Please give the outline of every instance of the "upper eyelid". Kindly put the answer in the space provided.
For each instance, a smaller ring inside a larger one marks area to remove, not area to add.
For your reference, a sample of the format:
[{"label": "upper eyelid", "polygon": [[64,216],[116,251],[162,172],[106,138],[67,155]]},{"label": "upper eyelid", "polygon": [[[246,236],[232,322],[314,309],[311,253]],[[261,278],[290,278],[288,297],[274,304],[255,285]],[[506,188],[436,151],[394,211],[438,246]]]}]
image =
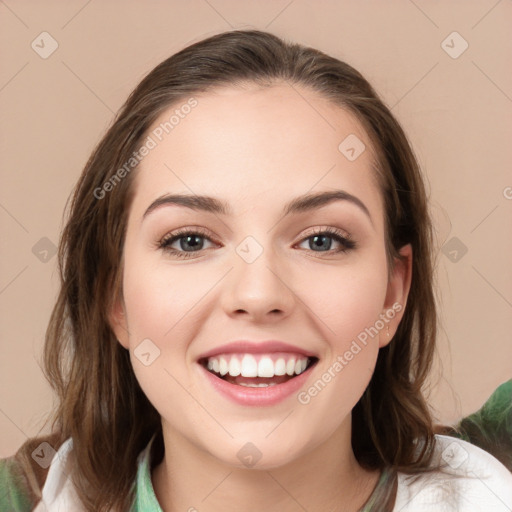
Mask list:
[{"label": "upper eyelid", "polygon": [[[304,233],[298,241],[297,243],[300,243],[309,238],[318,234],[325,233],[329,236],[333,237],[337,236],[349,242],[355,242],[353,239],[351,234],[344,229],[332,226],[315,226],[311,228],[313,231]],[[163,244],[169,240],[173,240],[173,243],[183,237],[187,236],[187,234],[196,234],[208,239],[210,241],[214,243],[220,243],[216,241],[216,237],[209,235],[207,231],[203,228],[195,227],[186,227],[179,229],[175,232],[168,233],[161,238],[159,244]]]}]

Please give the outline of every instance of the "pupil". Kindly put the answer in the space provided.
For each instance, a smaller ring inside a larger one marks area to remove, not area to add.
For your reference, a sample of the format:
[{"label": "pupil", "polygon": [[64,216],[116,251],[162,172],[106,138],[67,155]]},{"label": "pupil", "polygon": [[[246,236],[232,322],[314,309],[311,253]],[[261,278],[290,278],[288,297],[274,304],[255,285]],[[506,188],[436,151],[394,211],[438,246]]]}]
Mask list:
[{"label": "pupil", "polygon": [[[314,243],[317,248],[321,248],[322,247],[322,243],[317,243],[318,239],[322,239],[323,240],[331,238],[325,235],[319,236],[318,235],[313,237],[314,241],[313,243]],[[326,250],[330,249],[330,242],[327,247],[325,247]]]},{"label": "pupil", "polygon": [[[198,242],[196,241],[202,237],[196,235],[190,236],[190,235],[185,237],[181,240],[185,240],[185,244],[189,244],[192,248],[196,249],[195,250],[202,245],[200,242],[198,243],[191,242],[191,240],[194,241]],[[183,247],[183,242],[182,245],[181,249],[185,249],[185,247]]]}]

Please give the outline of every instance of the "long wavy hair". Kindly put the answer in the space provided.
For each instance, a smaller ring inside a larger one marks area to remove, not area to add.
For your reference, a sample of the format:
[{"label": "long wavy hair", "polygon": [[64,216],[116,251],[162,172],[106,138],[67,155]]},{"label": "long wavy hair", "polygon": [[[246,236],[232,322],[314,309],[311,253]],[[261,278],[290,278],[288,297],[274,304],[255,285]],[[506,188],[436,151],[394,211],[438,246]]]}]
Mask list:
[{"label": "long wavy hair", "polygon": [[127,511],[134,497],[132,485],[137,472],[137,457],[155,433],[160,439],[158,458],[163,458],[160,416],[139,387],[130,362],[129,352],[119,344],[109,324],[108,315],[115,299],[122,295],[123,250],[128,214],[132,200],[135,169],[114,185],[114,190],[99,199],[98,191],[122,167],[140,146],[151,125],[165,110],[213,87],[251,83],[265,86],[283,82],[304,87],[355,114],[368,134],[376,156],[374,170],[385,205],[385,245],[389,271],[403,246],[411,243],[413,255],[412,281],[404,315],[391,342],[380,350],[372,380],[352,412],[352,447],[359,463],[370,470],[388,467],[413,475],[437,469],[432,465],[435,442],[433,420],[424,394],[435,351],[437,313],[434,289],[434,241],[425,185],[416,159],[403,129],[366,79],[350,65],[315,49],[284,41],[271,33],[255,30],[235,30],[204,39],[183,49],[155,67],[132,92],[88,160],[68,205],[68,218],[60,239],[58,258],[61,288],[47,328],[44,352],[44,372],[58,398],[51,418],[54,449],[72,437],[76,463],[73,478],[80,499],[88,511]]}]

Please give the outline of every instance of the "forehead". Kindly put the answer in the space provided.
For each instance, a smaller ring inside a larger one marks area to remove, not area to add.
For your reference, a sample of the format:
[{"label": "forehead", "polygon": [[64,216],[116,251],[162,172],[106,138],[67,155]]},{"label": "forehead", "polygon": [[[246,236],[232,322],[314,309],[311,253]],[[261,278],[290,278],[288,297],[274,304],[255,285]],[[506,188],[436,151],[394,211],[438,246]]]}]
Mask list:
[{"label": "forehead", "polygon": [[[156,194],[175,192],[215,195],[219,197],[269,201],[285,203],[289,197],[319,190],[343,189],[355,195],[362,196],[376,207],[380,207],[380,193],[375,179],[373,150],[368,136],[355,115],[308,89],[294,85],[283,83],[265,87],[254,85],[220,87],[193,96],[197,104],[192,108],[183,108],[189,97],[171,106],[152,124],[146,135],[154,141],[154,149],[142,160],[136,173],[134,206],[153,200]],[[346,152],[347,144],[362,152],[354,159]]]}]

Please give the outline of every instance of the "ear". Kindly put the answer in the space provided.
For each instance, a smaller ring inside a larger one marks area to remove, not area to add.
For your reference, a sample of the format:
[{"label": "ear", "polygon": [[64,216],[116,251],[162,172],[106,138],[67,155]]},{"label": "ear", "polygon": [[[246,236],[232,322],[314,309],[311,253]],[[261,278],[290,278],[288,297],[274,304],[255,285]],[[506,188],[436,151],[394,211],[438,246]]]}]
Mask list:
[{"label": "ear", "polygon": [[108,317],[110,326],[119,342],[124,348],[129,349],[129,338],[125,307],[124,306],[124,302],[121,295],[118,295],[110,309]]},{"label": "ear", "polygon": [[[393,337],[404,314],[412,278],[412,246],[408,243],[399,250],[402,259],[395,258],[394,266],[388,284],[384,307],[383,318],[387,319],[386,328],[381,331],[379,338],[379,347],[387,346]],[[387,335],[388,331],[389,326],[389,336]]]}]

